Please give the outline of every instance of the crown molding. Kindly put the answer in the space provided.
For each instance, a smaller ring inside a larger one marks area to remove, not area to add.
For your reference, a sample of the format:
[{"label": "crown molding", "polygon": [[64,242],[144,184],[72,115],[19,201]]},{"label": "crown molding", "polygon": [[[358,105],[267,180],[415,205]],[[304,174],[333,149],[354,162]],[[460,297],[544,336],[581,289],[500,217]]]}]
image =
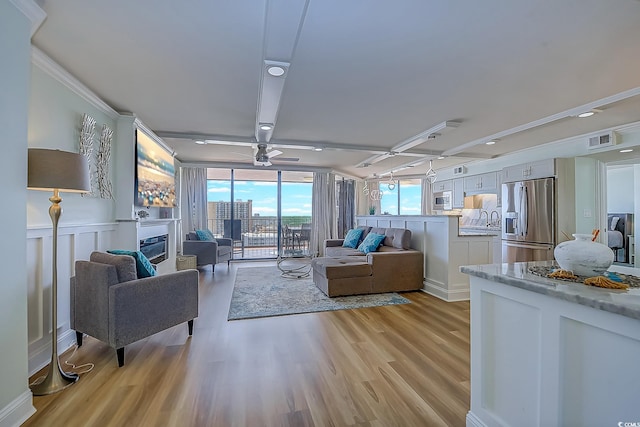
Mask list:
[{"label": "crown molding", "polygon": [[38,67],[59,82],[66,86],[76,94],[115,121],[119,117],[118,113],[76,78],[42,51],[36,47],[32,45],[32,54],[31,56],[32,64]]},{"label": "crown molding", "polygon": [[31,31],[30,35],[32,38],[35,33],[40,27],[46,18],[46,13],[35,1],[31,0],[10,0],[11,3],[19,10],[30,20],[31,24]]}]

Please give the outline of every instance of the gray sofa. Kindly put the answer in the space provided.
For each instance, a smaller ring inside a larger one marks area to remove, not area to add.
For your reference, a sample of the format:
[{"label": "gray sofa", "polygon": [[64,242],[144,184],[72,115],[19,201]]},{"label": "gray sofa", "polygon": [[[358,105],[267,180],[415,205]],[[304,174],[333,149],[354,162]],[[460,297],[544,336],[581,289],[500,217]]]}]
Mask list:
[{"label": "gray sofa", "polygon": [[183,243],[182,251],[183,255],[196,255],[197,259],[197,266],[203,266],[208,264],[212,264],[212,270],[215,271],[215,264],[226,261],[228,265],[232,258],[233,242],[231,238],[217,238],[213,241],[208,241],[198,240],[196,232],[190,232],[186,234],[186,239]]},{"label": "gray sofa", "polygon": [[75,330],[78,346],[82,345],[83,332],[105,343],[116,349],[119,367],[124,365],[124,346],[181,323],[187,322],[189,335],[193,335],[193,319],[198,316],[198,271],[193,269],[138,279],[134,257],[127,255],[114,255],[102,252],[92,252],[89,261],[75,261],[75,276],[71,278],[70,289],[70,328]]},{"label": "gray sofa", "polygon": [[410,248],[411,230],[396,228],[384,228],[360,227],[364,229],[360,242],[371,232],[386,236],[381,245],[376,252],[371,252],[366,255],[356,249],[342,247],[343,239],[335,239],[325,240],[324,257],[312,259],[313,276],[314,283],[329,297],[349,295],[420,290],[423,285],[423,272],[424,258],[422,252]]}]

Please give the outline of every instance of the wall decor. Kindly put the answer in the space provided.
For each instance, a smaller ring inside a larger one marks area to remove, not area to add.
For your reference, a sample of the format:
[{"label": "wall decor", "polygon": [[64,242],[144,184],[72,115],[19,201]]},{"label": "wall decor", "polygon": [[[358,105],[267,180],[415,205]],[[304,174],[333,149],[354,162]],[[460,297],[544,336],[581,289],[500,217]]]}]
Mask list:
[{"label": "wall decor", "polygon": [[95,128],[96,122],[94,118],[85,113],[82,117],[82,122],[80,130],[79,145],[79,153],[86,157],[90,167],[89,171],[91,188],[89,192],[81,194],[84,196],[95,196],[94,190],[95,186],[94,171],[95,169],[93,159],[93,148],[95,133]]},{"label": "wall decor", "polygon": [[100,197],[106,199],[113,199],[112,184],[109,175],[109,170],[111,150],[111,143],[113,135],[113,131],[105,124],[103,124],[99,143],[96,164],[96,172]]}]

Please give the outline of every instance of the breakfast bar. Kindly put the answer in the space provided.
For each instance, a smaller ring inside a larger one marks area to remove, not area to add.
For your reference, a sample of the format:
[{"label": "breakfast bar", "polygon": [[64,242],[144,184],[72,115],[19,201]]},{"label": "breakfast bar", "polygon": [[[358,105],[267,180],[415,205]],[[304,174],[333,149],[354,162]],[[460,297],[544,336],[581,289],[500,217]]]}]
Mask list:
[{"label": "breakfast bar", "polygon": [[[467,416],[467,426],[601,426],[640,421],[640,370],[637,365],[640,354],[640,287],[630,287],[627,291],[597,288],[578,283],[552,279],[534,273],[538,267],[554,267],[553,262],[538,262],[466,266],[459,269],[470,276],[471,306],[471,409]],[[609,270],[640,277],[640,270],[614,266]]]}]

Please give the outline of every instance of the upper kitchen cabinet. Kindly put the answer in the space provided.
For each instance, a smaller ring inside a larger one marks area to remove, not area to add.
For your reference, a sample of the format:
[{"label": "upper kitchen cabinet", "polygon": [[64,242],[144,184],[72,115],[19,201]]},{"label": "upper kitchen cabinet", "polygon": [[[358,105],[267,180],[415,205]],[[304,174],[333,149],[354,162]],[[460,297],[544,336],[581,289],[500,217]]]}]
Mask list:
[{"label": "upper kitchen cabinet", "polygon": [[502,182],[512,182],[516,181],[551,177],[555,175],[555,163],[554,159],[547,159],[539,161],[533,162],[506,167],[502,170]]},{"label": "upper kitchen cabinet", "polygon": [[487,193],[497,193],[497,176],[496,172],[490,172],[488,173],[464,177],[464,191],[466,195],[478,194]]},{"label": "upper kitchen cabinet", "polygon": [[453,196],[452,207],[455,209],[460,209],[464,208],[464,182],[463,178],[456,178],[452,180],[453,182]]},{"label": "upper kitchen cabinet", "polygon": [[453,180],[445,180],[441,181],[437,181],[433,183],[432,184],[432,191],[435,192],[445,191],[449,191],[453,190]]}]

